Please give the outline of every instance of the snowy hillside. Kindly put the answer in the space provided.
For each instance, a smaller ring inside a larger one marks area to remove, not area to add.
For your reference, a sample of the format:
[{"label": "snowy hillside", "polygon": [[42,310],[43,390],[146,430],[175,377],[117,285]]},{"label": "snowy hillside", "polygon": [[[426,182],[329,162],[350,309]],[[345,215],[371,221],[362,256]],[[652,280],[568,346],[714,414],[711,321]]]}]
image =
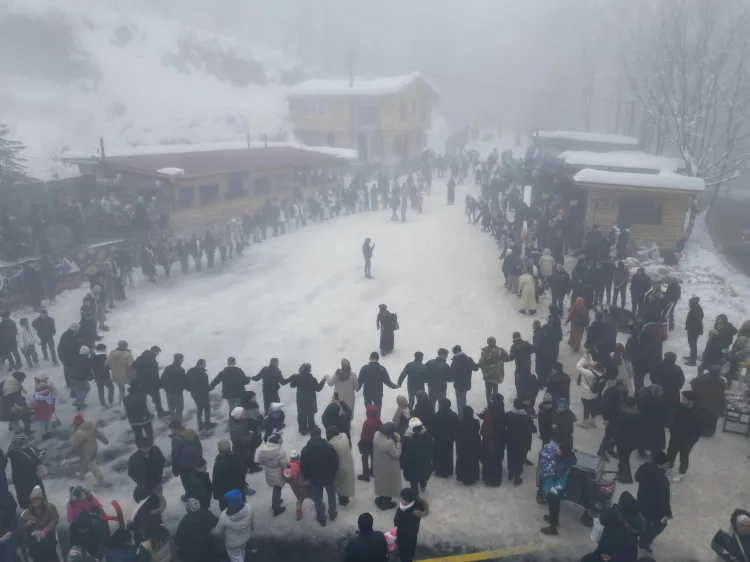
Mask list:
[{"label": "snowy hillside", "polygon": [[52,0],[4,0],[0,5],[0,89],[1,120],[8,123],[14,138],[26,143],[30,170],[41,177],[54,176],[55,158],[66,147],[94,147],[102,135],[113,150],[142,144],[220,141],[243,139],[248,129],[255,138],[262,133],[271,136],[284,129],[287,110],[284,94],[287,85],[303,78],[298,65],[280,53],[146,15],[125,16],[90,0],[73,0],[63,3]]}]

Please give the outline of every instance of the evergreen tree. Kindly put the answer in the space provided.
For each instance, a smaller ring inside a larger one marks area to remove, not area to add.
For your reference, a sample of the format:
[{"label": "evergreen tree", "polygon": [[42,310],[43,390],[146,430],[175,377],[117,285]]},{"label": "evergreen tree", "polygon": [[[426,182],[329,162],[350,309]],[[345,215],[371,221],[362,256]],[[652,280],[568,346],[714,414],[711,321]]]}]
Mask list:
[{"label": "evergreen tree", "polygon": [[4,124],[0,122],[0,184],[12,184],[24,182],[33,182],[34,180],[26,173],[25,160],[21,155],[22,150],[26,148],[21,142],[8,139],[9,128]]}]

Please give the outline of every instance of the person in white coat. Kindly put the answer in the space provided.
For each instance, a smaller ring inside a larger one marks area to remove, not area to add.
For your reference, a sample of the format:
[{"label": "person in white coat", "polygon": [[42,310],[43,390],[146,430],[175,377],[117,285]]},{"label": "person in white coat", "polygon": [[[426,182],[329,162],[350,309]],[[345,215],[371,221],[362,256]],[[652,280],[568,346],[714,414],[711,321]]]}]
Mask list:
[{"label": "person in white coat", "polygon": [[548,278],[553,274],[556,264],[555,260],[551,253],[550,249],[543,249],[543,255],[539,259],[539,269],[540,275],[543,277],[545,288],[548,284]]},{"label": "person in white coat", "polygon": [[578,383],[580,391],[583,408],[583,420],[578,424],[582,429],[596,428],[597,404],[599,397],[598,387],[602,379],[601,375],[597,374],[594,370],[596,365],[587,352],[577,363],[577,368],[579,375]]},{"label": "person in white coat", "polygon": [[353,418],[355,405],[355,394],[359,389],[357,378],[353,373],[349,360],[345,358],[341,360],[341,368],[337,369],[333,377],[329,377],[327,384],[334,387],[334,392],[338,394],[340,400],[348,406],[351,412]]},{"label": "person in white coat", "polygon": [[225,546],[230,562],[245,562],[245,553],[246,545],[251,537],[254,526],[253,513],[251,507],[246,503],[240,490],[232,489],[223,496],[228,507],[220,515],[218,523],[212,532],[215,536],[223,538]]},{"label": "person in white coat", "polygon": [[278,516],[287,509],[281,505],[281,495],[282,489],[286,481],[283,475],[283,471],[288,463],[288,459],[286,454],[282,447],[282,435],[275,430],[268,438],[266,442],[261,445],[258,460],[258,464],[263,467],[267,484],[272,488],[272,511],[274,516]]},{"label": "person in white coat", "polygon": [[528,313],[532,315],[536,314],[536,290],[534,277],[527,271],[524,272],[519,279],[519,292],[521,299],[521,307],[520,312],[524,314]]},{"label": "person in white coat", "polygon": [[19,349],[26,359],[29,370],[39,365],[38,355],[36,349],[36,345],[40,342],[35,332],[30,325],[28,318],[20,318],[17,334],[17,344]]},{"label": "person in white coat", "polygon": [[617,369],[617,375],[613,380],[609,380],[606,385],[605,390],[615,386],[619,381],[623,381],[626,385],[629,396],[635,396],[634,373],[631,360],[624,347],[620,342],[615,345],[615,351],[611,353],[612,360]]},{"label": "person in white coat", "polygon": [[355,473],[354,462],[349,442],[345,435],[341,434],[337,428],[332,426],[326,429],[326,437],[329,443],[335,450],[338,458],[339,464],[334,483],[334,486],[340,506],[345,506],[349,504],[349,498],[354,497],[355,487]]}]

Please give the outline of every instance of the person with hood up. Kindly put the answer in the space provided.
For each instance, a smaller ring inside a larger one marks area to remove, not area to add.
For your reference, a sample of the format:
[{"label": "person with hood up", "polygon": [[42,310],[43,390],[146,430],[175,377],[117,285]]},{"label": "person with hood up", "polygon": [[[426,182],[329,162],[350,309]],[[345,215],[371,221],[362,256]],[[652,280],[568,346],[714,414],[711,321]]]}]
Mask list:
[{"label": "person with hood up", "polygon": [[695,366],[697,361],[697,343],[699,336],[703,334],[703,325],[704,313],[702,308],[699,303],[699,297],[693,296],[688,300],[689,310],[686,318],[685,325],[690,351],[689,355],[683,358],[686,365]]},{"label": "person with hood up", "polygon": [[603,530],[595,551],[583,557],[581,562],[597,562],[601,560],[610,560],[614,562],[635,562],[638,558],[638,547],[639,537],[646,531],[646,522],[643,516],[639,512],[638,502],[630,492],[626,491],[621,494],[617,503],[605,511],[599,518]]},{"label": "person with hood up", "polygon": [[358,448],[361,455],[363,473],[357,477],[359,481],[368,482],[373,475],[373,471],[371,462],[373,458],[373,443],[375,435],[381,428],[382,424],[377,406],[373,404],[366,405],[366,418],[363,424],[358,444]]},{"label": "person with hood up", "polygon": [[406,397],[399,395],[396,400],[397,406],[392,422],[396,427],[396,431],[403,437],[408,428],[408,423],[412,416]]},{"label": "person with hood up", "polygon": [[451,362],[452,379],[456,396],[456,401],[458,412],[462,413],[465,406],[467,394],[471,389],[471,381],[472,373],[479,370],[479,367],[474,360],[463,352],[460,345],[457,345],[452,348],[453,354]]},{"label": "person with hood up", "polygon": [[34,399],[31,405],[34,415],[35,421],[39,422],[40,428],[40,432],[42,439],[47,439],[51,437],[50,429],[51,429],[52,418],[56,416],[55,412],[56,404],[56,392],[53,392],[54,386],[51,389],[47,375],[40,375],[35,379],[38,381],[35,387]]},{"label": "person with hood up", "polygon": [[524,269],[519,278],[518,285],[519,285],[518,294],[521,299],[521,306],[520,313],[534,315],[536,314],[536,284],[534,278],[528,270]]},{"label": "person with hood up", "polygon": [[212,484],[213,498],[219,502],[220,510],[226,509],[226,505],[224,497],[227,492],[233,489],[239,490],[244,496],[248,495],[253,496],[256,492],[248,487],[245,480],[247,473],[247,469],[243,460],[237,453],[232,451],[231,441],[224,439],[220,439],[218,443],[218,454],[215,459],[212,472]]},{"label": "person with hood up", "polygon": [[358,531],[355,537],[348,542],[345,548],[343,562],[387,562],[388,552],[388,545],[382,532],[373,530],[374,520],[371,514],[367,513],[361,513],[358,519]]},{"label": "person with hood up", "polygon": [[380,355],[376,352],[372,352],[369,359],[369,363],[363,366],[360,370],[357,383],[363,394],[365,406],[372,403],[378,407],[378,411],[382,409],[383,386],[387,386],[393,389],[397,389],[398,385],[393,383],[390,378],[386,369],[379,362]]},{"label": "person with hood up", "polygon": [[481,446],[480,425],[478,420],[474,416],[474,411],[470,406],[466,406],[460,419],[457,432],[456,443],[456,465],[455,469],[457,481],[461,482],[466,485],[472,485],[477,483],[480,478],[480,464]]},{"label": "person with hood up", "polygon": [[487,338],[487,346],[482,349],[479,364],[485,384],[487,406],[490,406],[492,398],[498,391],[499,386],[504,380],[504,363],[510,361],[510,357],[504,349],[497,346],[495,337],[491,336]]},{"label": "person with hood up", "polygon": [[364,273],[366,279],[372,279],[371,270],[371,261],[372,255],[375,247],[375,243],[371,244],[371,238],[366,238],[362,248],[364,259]]},{"label": "person with hood up", "polygon": [[666,474],[670,464],[669,459],[663,451],[656,451],[653,456],[653,460],[642,464],[636,472],[635,479],[639,485],[637,495],[638,509],[645,519],[645,530],[640,539],[639,548],[651,553],[651,545],[654,539],[666,528],[668,519],[672,519],[672,514],[670,498],[670,484]]},{"label": "person with hood up", "polygon": [[271,403],[280,403],[279,391],[281,386],[287,385],[290,381],[284,378],[279,368],[279,362],[278,358],[271,358],[269,364],[261,369],[256,376],[250,379],[255,382],[262,381],[262,388],[264,404],[264,411],[268,414]]},{"label": "person with hood up", "polygon": [[110,352],[104,364],[110,368],[112,381],[118,386],[118,405],[122,405],[125,394],[125,386],[131,384],[135,376],[135,372],[133,368],[134,359],[131,352],[128,348],[128,343],[124,340],[119,340],[116,349]]},{"label": "person with hood up", "polygon": [[379,312],[376,318],[376,327],[380,332],[380,353],[384,356],[393,351],[395,344],[395,332],[398,327],[398,323],[396,315],[390,312],[384,303],[379,306]]},{"label": "person with hood up", "polygon": [[132,364],[136,374],[134,380],[138,380],[155,405],[157,415],[160,419],[169,415],[167,411],[163,409],[161,401],[160,388],[159,369],[157,361],[157,357],[161,350],[158,346],[153,346],[149,349],[144,351]]},{"label": "person with hood up", "polygon": [[395,431],[395,426],[389,422],[382,426],[380,430],[376,432],[373,441],[373,453],[374,485],[376,497],[375,504],[382,510],[388,510],[393,508],[397,505],[391,498],[399,497],[402,484],[400,461],[402,454],[401,438]]},{"label": "person with hood up", "polygon": [[570,387],[571,381],[570,376],[563,372],[564,367],[562,363],[556,362],[551,370],[551,375],[547,383],[547,392],[551,394],[553,400],[556,401],[560,399],[564,399],[569,403],[570,397]]},{"label": "person with hood up", "polygon": [[101,486],[105,483],[103,475],[97,464],[97,456],[98,450],[97,443],[101,442],[106,445],[110,443],[107,437],[98,430],[93,422],[85,420],[82,414],[78,413],[74,418],[73,423],[75,429],[72,437],[71,446],[71,451],[79,456],[80,460],[78,475],[79,479],[84,480],[87,473],[91,472],[97,481],[97,485]]},{"label": "person with hood up", "polygon": [[280,433],[276,432],[271,435],[266,442],[261,445],[258,458],[258,462],[264,469],[266,482],[272,489],[272,508],[273,516],[275,517],[286,511],[286,507],[282,506],[281,494],[285,481],[283,474],[283,470],[288,463],[286,452],[282,448],[283,439]]},{"label": "person with hood up", "polygon": [[349,360],[345,358],[341,360],[341,367],[336,370],[333,377],[328,378],[327,384],[334,387],[334,391],[338,396],[341,401],[345,403],[349,410],[352,418],[353,417],[355,406],[355,393],[359,390],[359,386],[357,378],[353,373]]},{"label": "person with hood up", "polygon": [[[180,520],[174,538],[177,553],[181,562],[204,562],[217,559],[218,554],[215,548],[212,532],[218,524],[219,520],[210,510],[201,509],[200,502],[194,498],[188,498],[186,504],[186,515]],[[223,495],[220,501],[224,501]]]},{"label": "person with hood up", "polygon": [[336,496],[334,483],[339,466],[338,456],[332,445],[322,438],[320,427],[314,426],[310,430],[310,439],[301,452],[300,469],[304,478],[311,483],[313,500],[315,504],[316,517],[320,525],[324,527],[327,523],[323,495],[325,490],[328,500],[328,514],[332,522],[337,517]]},{"label": "person with hood up", "polygon": [[503,395],[495,393],[490,406],[479,416],[482,421],[480,432],[482,440],[481,447],[482,480],[490,487],[501,487],[503,472],[502,465],[505,453],[505,416]]},{"label": "person with hood up", "polygon": [[689,465],[689,456],[692,449],[701,436],[701,420],[696,407],[697,395],[692,391],[683,391],[680,404],[674,414],[670,428],[670,438],[667,453],[672,467],[678,454],[680,458],[679,473],[672,480],[676,483],[681,482],[686,476]]},{"label": "person with hood up", "polygon": [[444,398],[439,401],[438,410],[433,419],[430,430],[434,439],[434,472],[437,477],[449,477],[453,475],[454,469],[453,454],[459,428],[459,418],[457,414],[451,410],[451,403],[449,399]]},{"label": "person with hood up", "polygon": [[164,368],[160,381],[160,387],[165,391],[167,400],[167,408],[169,412],[171,421],[177,420],[181,422],[183,418],[184,402],[184,395],[186,380],[186,375],[185,370],[182,366],[184,359],[183,354],[177,353],[174,357],[172,364]]},{"label": "person with hood up", "polygon": [[748,553],[750,553],[750,512],[740,509],[736,509],[732,514],[730,518],[730,532],[728,533],[722,530],[718,531],[713,538],[711,545],[712,549],[717,553],[719,558],[728,562],[745,562],[748,558]]},{"label": "person with hood up", "polygon": [[81,346],[81,341],[79,336],[80,326],[78,323],[74,323],[62,334],[58,343],[57,350],[58,357],[63,366],[64,375],[66,382],[66,386],[69,386],[70,372],[76,362],[79,350]]},{"label": "person with hood up", "polygon": [[300,521],[303,515],[302,508],[304,500],[311,497],[310,488],[310,483],[304,479],[300,469],[300,457],[296,450],[292,450],[289,456],[289,461],[283,471],[284,479],[290,486],[296,498],[296,520]]},{"label": "person with hood up", "polygon": [[411,488],[417,491],[421,488],[423,492],[433,471],[433,457],[434,453],[432,437],[418,418],[412,418],[409,422],[409,427],[402,442],[403,450],[401,461],[405,480],[410,484]]},{"label": "person with hood up", "polygon": [[613,439],[615,445],[617,449],[618,459],[618,468],[617,481],[624,484],[629,484],[633,482],[630,465],[630,457],[633,451],[637,449],[641,438],[642,420],[634,397],[628,396],[625,400],[622,408],[618,416]]},{"label": "person with hood up", "polygon": [[236,359],[230,356],[227,360],[227,366],[211,382],[209,386],[209,392],[215,388],[218,384],[222,383],[222,398],[226,399],[228,404],[230,413],[236,408],[241,405],[241,401],[245,391],[245,385],[251,381],[250,377],[246,376],[243,370],[236,366]]},{"label": "person with hood up", "polygon": [[424,354],[420,351],[414,352],[414,361],[407,363],[401,373],[396,384],[401,388],[405,379],[407,383],[408,401],[408,405],[411,410],[414,406],[415,399],[417,391],[424,391],[425,387],[426,367],[423,363]]},{"label": "person with hood up", "polygon": [[128,393],[123,402],[126,416],[131,427],[136,441],[145,438],[152,441],[154,434],[152,422],[153,415],[148,396],[146,394],[138,381],[134,381],[128,389]]},{"label": "person with hood up", "polygon": [[33,562],[58,562],[56,529],[59,522],[59,514],[57,508],[47,500],[44,490],[37,485],[30,493],[30,505],[21,514],[20,518],[21,530],[26,535],[25,542],[29,556]]},{"label": "person with hood up", "polygon": [[675,410],[678,406],[680,402],[680,392],[685,382],[685,377],[683,371],[676,363],[677,355],[671,351],[664,354],[662,363],[651,374],[651,380],[652,384],[658,384],[662,388],[669,411]]},{"label": "person with hood up", "polygon": [[421,520],[429,515],[429,505],[427,501],[419,496],[418,491],[413,488],[403,488],[400,494],[400,499],[394,519],[394,525],[397,530],[396,542],[398,550],[398,555],[400,562],[410,562],[414,560]]},{"label": "person with hood up", "polygon": [[554,324],[548,323],[542,326],[540,320],[535,320],[532,325],[533,334],[532,344],[535,352],[536,374],[542,386],[546,386],[552,369],[557,361],[559,354],[559,341],[557,337]]},{"label": "person with hood up", "polygon": [[700,405],[699,410],[701,417],[704,421],[702,435],[704,437],[712,437],[715,433],[718,419],[724,415],[725,411],[725,401],[726,381],[721,377],[720,367],[711,367],[708,371],[700,374],[689,382],[693,392],[694,391]]},{"label": "person with hood up", "polygon": [[589,327],[589,316],[588,309],[582,297],[578,297],[570,310],[566,321],[566,325],[570,324],[570,332],[568,344],[576,354],[580,348],[584,332]]},{"label": "person with hood up", "polygon": [[209,394],[209,381],[206,369],[206,360],[200,359],[196,362],[196,366],[189,369],[186,374],[185,388],[189,391],[196,406],[196,412],[198,431],[210,430],[216,427],[216,423],[210,421],[210,414],[211,408]]},{"label": "person with hood up", "polygon": [[39,466],[43,467],[41,458],[43,453],[29,443],[29,437],[24,434],[13,436],[6,455],[8,461],[10,461],[12,478],[19,506],[24,510],[30,506],[30,495],[33,489],[38,486],[44,491],[44,485],[39,475],[40,471]]},{"label": "person with hood up", "polygon": [[303,363],[300,367],[298,373],[291,376],[289,380],[290,387],[296,389],[296,396],[298,428],[301,435],[307,435],[315,425],[314,417],[317,412],[317,393],[321,391],[329,377],[326,374],[320,382],[311,374],[311,365],[308,363]]},{"label": "person with hood up", "polygon": [[254,527],[254,519],[252,509],[245,501],[240,491],[235,489],[225,493],[226,509],[221,512],[218,523],[213,531],[213,535],[223,539],[228,557],[230,562],[245,562],[246,558],[245,554],[246,546],[251,537]]},{"label": "person with hood up", "polygon": [[412,417],[417,417],[428,430],[431,427],[435,413],[433,406],[426,391],[419,391],[416,395],[416,401],[414,409],[412,411]]},{"label": "person with hood up", "polygon": [[131,455],[128,461],[127,474],[136,485],[133,496],[135,502],[140,502],[152,495],[162,496],[162,487],[163,473],[166,461],[161,450],[149,438],[140,438],[136,443],[138,450]]},{"label": "person with hood up", "polygon": [[351,423],[352,415],[351,411],[346,403],[339,399],[338,394],[334,392],[331,401],[325,409],[321,417],[321,421],[324,428],[335,427],[339,430],[339,432],[345,435],[351,446]]},{"label": "person with hood up", "polygon": [[334,487],[338,498],[339,505],[344,506],[348,505],[355,492],[355,473],[354,462],[349,442],[341,432],[334,426],[326,427],[326,436],[328,443],[332,446],[336,453],[338,458],[338,466],[334,483]]},{"label": "person with hood up", "polygon": [[532,434],[536,429],[521,399],[516,398],[512,409],[505,414],[505,441],[508,458],[508,480],[516,486],[521,485],[523,481],[521,477],[525,457],[531,446]]},{"label": "person with hood up", "polygon": [[641,389],[637,394],[636,399],[641,420],[641,428],[639,434],[638,450],[641,458],[646,459],[649,452],[652,456],[659,451],[663,451],[666,447],[665,428],[669,415],[663,391],[659,385],[653,384]]},{"label": "person with hood up", "polygon": [[[555,408],[551,419],[552,439],[557,442],[573,442],[573,437],[574,427],[577,421],[577,417],[569,408],[567,401],[563,397],[554,402]],[[526,461],[525,464],[531,464]]]}]

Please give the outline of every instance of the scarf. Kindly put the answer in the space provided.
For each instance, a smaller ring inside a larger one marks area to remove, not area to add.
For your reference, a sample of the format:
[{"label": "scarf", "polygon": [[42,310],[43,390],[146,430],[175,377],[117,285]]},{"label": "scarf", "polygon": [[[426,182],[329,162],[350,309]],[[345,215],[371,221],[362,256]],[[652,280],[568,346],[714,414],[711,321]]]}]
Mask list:
[{"label": "scarf", "polygon": [[399,504],[399,508],[401,511],[405,511],[409,509],[414,506],[415,502],[412,502],[406,505],[403,505],[400,501]]},{"label": "scarf", "polygon": [[[34,399],[41,402],[45,402],[50,405],[53,403],[54,399],[47,389],[34,393]],[[47,392],[49,393],[46,396],[42,393]]]}]

